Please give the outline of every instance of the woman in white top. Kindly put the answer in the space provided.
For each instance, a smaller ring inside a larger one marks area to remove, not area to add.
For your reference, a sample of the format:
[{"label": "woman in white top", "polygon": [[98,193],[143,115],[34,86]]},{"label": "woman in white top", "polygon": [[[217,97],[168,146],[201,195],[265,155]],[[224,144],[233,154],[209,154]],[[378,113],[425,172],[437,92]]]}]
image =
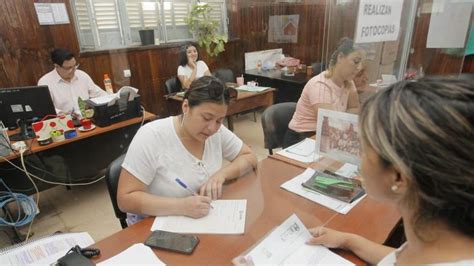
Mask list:
[{"label": "woman in white top", "polygon": [[204,61],[200,60],[199,61],[198,52],[196,48],[193,44],[188,44],[183,46],[180,52],[180,64],[177,71],[177,75],[181,83],[183,89],[188,90],[192,82],[197,79],[204,76],[210,76],[211,74],[208,67]]},{"label": "woman in white top", "polygon": [[[118,186],[117,198],[119,207],[122,211],[134,214],[128,216],[128,222],[132,224],[144,216],[182,215],[197,218],[206,216],[209,211],[211,200],[222,197],[224,182],[242,176],[256,167],[256,158],[250,148],[246,145],[234,134],[221,124],[225,118],[230,97],[229,92],[219,80],[211,76],[205,76],[193,82],[190,89],[186,92],[182,106],[183,115],[161,119],[147,124],[141,128],[133,139],[129,148],[123,164]],[[232,162],[223,168],[222,163],[224,159]],[[187,189],[182,184],[186,185]]]},{"label": "woman in white top", "polygon": [[[361,175],[368,195],[380,201],[396,205],[403,219],[406,243],[397,250],[376,243],[357,235],[321,227],[310,229],[313,237],[306,243],[349,250],[370,264],[388,265],[401,264],[429,264],[474,265],[474,104],[474,87],[472,82],[450,79],[425,79],[414,82],[403,81],[395,84],[369,98],[363,105],[359,123],[361,135],[362,152]],[[243,257],[234,258],[234,264],[249,264]],[[384,219],[375,215],[366,219]]]}]

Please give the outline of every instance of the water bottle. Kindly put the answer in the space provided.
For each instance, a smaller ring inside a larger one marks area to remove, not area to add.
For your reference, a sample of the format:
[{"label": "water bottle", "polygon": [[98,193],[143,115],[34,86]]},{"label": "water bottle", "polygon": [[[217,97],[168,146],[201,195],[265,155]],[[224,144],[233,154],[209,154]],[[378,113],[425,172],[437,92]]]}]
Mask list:
[{"label": "water bottle", "polygon": [[114,93],[112,85],[112,82],[108,75],[109,74],[104,74],[104,83],[105,89],[109,94],[113,94]]}]

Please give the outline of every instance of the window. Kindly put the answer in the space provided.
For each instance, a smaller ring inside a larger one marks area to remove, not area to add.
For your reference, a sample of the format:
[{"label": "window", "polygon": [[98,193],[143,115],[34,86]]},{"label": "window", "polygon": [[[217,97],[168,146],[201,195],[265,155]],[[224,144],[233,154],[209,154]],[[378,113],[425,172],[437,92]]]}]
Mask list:
[{"label": "window", "polygon": [[[196,0],[71,0],[72,2],[80,46],[81,50],[97,50],[121,48],[139,45],[141,44],[139,31],[143,29],[153,29],[155,37],[160,43],[175,42],[180,41],[193,40],[193,36],[189,31],[185,20],[192,4],[196,4]],[[211,16],[213,19],[220,22],[220,33],[227,36],[227,16],[225,0],[205,0],[213,9]]]}]

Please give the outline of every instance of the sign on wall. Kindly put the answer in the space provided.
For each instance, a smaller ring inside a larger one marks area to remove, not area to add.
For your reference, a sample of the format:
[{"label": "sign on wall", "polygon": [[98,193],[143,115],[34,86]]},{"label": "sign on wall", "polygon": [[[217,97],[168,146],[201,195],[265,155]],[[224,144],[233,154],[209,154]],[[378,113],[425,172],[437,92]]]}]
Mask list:
[{"label": "sign on wall", "polygon": [[269,19],[268,42],[283,43],[297,43],[298,35],[299,15],[285,15],[281,16],[270,16]]},{"label": "sign on wall", "polygon": [[69,24],[69,19],[66,7],[64,3],[34,3],[34,4],[38,19],[40,25],[46,25],[65,24]]},{"label": "sign on wall", "polygon": [[383,0],[360,0],[357,24],[355,38],[355,43],[381,42],[386,41],[392,41],[397,40],[399,34],[400,28],[401,13],[403,4],[403,0],[393,0],[389,1]]}]

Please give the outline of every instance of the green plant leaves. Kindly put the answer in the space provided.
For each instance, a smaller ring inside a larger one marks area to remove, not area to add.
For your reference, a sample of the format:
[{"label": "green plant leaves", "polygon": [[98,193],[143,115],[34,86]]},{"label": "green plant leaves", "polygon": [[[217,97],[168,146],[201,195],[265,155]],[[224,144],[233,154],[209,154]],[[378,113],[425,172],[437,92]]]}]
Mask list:
[{"label": "green plant leaves", "polygon": [[224,45],[228,41],[227,36],[225,36],[218,34],[219,22],[210,19],[210,12],[212,11],[212,7],[207,4],[195,4],[191,9],[185,21],[188,24],[190,33],[194,34],[196,36],[199,46],[204,47],[209,56],[216,56],[225,50]]}]

